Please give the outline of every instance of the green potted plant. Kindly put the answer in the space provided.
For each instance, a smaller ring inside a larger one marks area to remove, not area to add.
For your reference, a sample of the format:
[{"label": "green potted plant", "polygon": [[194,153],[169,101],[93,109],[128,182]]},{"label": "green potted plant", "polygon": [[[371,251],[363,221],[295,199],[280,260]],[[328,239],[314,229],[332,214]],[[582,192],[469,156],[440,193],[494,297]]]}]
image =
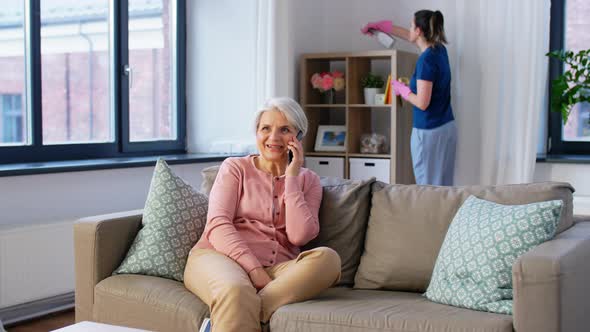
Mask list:
[{"label": "green potted plant", "polygon": [[566,66],[564,73],[552,81],[551,102],[551,110],[555,112],[560,112],[562,116],[562,120],[565,125],[573,106],[582,102],[590,102],[590,49],[586,50],[582,50],[576,53],[572,51],[558,50],[547,53],[546,56],[557,59],[563,62]]},{"label": "green potted plant", "polygon": [[383,93],[384,82],[382,77],[378,75],[371,73],[367,73],[369,74],[361,79],[361,85],[364,89],[364,96],[365,104],[375,104],[375,95],[379,93]]}]

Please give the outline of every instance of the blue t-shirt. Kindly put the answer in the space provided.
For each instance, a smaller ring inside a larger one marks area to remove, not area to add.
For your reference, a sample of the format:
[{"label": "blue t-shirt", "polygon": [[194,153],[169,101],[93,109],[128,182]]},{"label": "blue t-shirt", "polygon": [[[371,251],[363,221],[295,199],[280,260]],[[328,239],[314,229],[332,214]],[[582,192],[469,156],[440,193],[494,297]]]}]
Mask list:
[{"label": "blue t-shirt", "polygon": [[413,108],[413,127],[423,129],[430,129],[438,127],[454,120],[451,105],[451,74],[448,56],[446,48],[442,45],[437,45],[426,49],[418,58],[415,70],[410,82],[410,88],[413,93],[417,94],[417,80],[425,80],[433,83],[430,103],[426,110],[421,110],[415,106]]}]

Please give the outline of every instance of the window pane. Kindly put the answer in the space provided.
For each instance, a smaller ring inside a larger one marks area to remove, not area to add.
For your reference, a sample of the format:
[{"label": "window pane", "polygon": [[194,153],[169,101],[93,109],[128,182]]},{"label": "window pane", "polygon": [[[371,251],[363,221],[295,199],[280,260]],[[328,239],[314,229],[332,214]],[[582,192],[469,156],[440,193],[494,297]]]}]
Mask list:
[{"label": "window pane", "polygon": [[24,0],[0,0],[0,98],[0,146],[13,145],[22,145],[28,143],[26,110],[25,103],[25,69],[24,10]]},{"label": "window pane", "polygon": [[172,104],[172,81],[173,59],[171,51],[175,45],[171,45],[172,21],[170,15],[171,0],[129,0],[129,63],[132,71],[129,97],[130,141],[169,140],[176,140],[176,119]]},{"label": "window pane", "polygon": [[113,116],[109,106],[109,38],[108,17],[109,7],[108,0],[42,0],[41,5],[41,39],[42,93],[43,144],[113,142]]},{"label": "window pane", "polygon": [[[581,50],[590,48],[590,21],[587,17],[590,17],[590,2],[587,0],[566,0],[566,16],[565,49],[577,52]],[[563,141],[590,141],[590,103],[580,103],[573,108],[568,121],[563,128]]]}]

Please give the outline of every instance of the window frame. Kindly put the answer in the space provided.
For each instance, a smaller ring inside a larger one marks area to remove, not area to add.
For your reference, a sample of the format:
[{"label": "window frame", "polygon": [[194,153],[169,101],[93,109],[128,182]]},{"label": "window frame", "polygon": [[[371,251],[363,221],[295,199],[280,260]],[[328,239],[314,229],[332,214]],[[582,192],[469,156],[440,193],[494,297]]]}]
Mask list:
[{"label": "window frame", "polygon": [[[548,141],[547,153],[551,155],[590,155],[590,142],[575,142],[562,140],[562,121],[561,114],[556,112],[551,112],[551,82],[563,73],[563,63],[557,59],[549,58],[549,68],[548,93],[549,98],[548,107]],[[566,0],[551,0],[550,35],[550,51],[561,49],[565,47]]]},{"label": "window frame", "polygon": [[82,143],[42,145],[42,99],[41,76],[41,29],[40,0],[24,0],[25,57],[25,110],[25,118],[30,115],[31,121],[25,124],[30,145],[8,146],[0,146],[0,164],[59,161],[104,158],[129,157],[186,153],[186,100],[185,96],[186,60],[186,18],[185,14],[186,0],[172,0],[170,20],[175,23],[175,33],[171,37],[171,58],[176,64],[176,74],[171,73],[172,87],[171,96],[172,109],[176,114],[176,140],[158,140],[143,142],[129,142],[129,81],[124,72],[124,67],[128,62],[128,0],[109,0],[109,34],[111,39],[109,51],[110,71],[110,103],[114,118],[114,142],[98,143]]}]

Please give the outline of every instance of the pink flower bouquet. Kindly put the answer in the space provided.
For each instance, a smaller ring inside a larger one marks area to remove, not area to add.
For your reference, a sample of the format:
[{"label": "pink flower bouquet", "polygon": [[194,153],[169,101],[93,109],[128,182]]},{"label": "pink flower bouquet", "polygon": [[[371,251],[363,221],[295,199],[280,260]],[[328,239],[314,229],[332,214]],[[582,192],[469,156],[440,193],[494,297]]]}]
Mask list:
[{"label": "pink flower bouquet", "polygon": [[314,73],[310,80],[312,87],[318,89],[322,93],[326,92],[330,90],[339,91],[343,90],[345,86],[344,73],[337,71],[336,71],[329,73],[331,72]]}]

